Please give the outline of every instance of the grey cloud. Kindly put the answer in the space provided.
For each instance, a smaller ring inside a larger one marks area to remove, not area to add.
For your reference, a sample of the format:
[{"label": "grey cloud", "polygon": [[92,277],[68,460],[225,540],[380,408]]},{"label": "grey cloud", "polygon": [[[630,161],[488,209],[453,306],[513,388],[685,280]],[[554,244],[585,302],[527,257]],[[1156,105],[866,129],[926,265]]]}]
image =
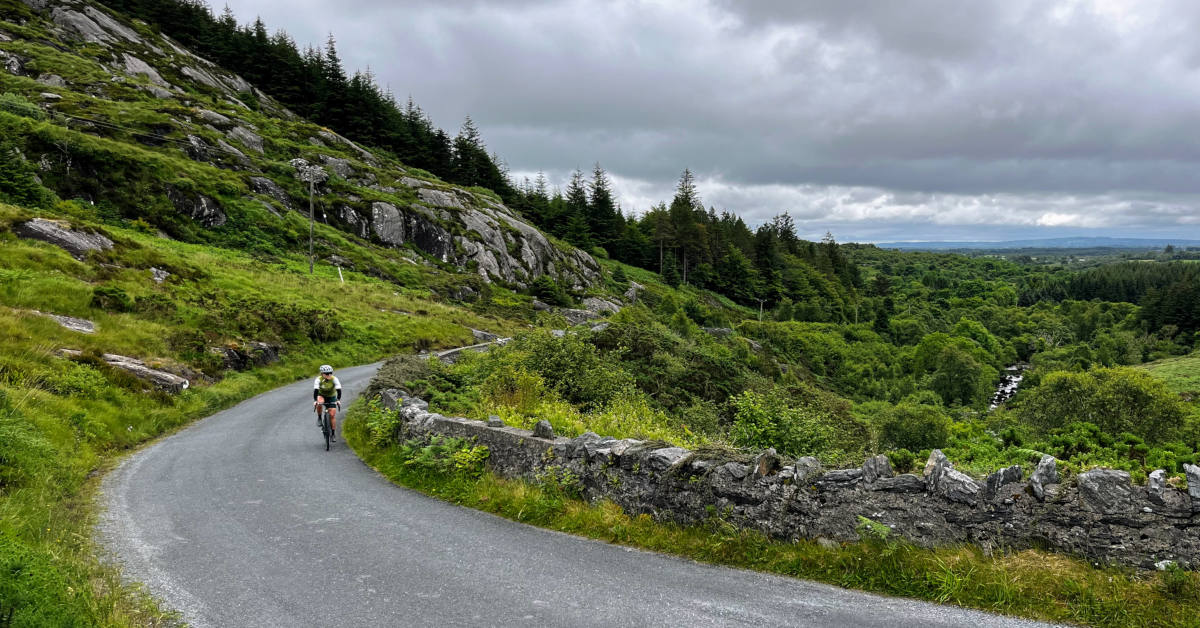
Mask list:
[{"label": "grey cloud", "polygon": [[[402,97],[409,94],[451,132],[468,113],[477,121],[489,145],[517,171],[568,169],[599,161],[616,176],[649,182],[668,194],[682,167],[745,190],[810,186],[1001,199],[1018,205],[1045,197],[1126,198],[1128,205],[1098,204],[1097,211],[1153,211],[1133,202],[1160,194],[1173,195],[1172,206],[1194,208],[1200,200],[1200,143],[1193,138],[1200,119],[1200,4],[1178,0],[1117,1],[945,0],[835,2],[714,0],[710,4],[517,0],[452,3],[351,0],[337,4],[247,0],[231,5],[244,20],[260,13],[271,27],[284,27],[300,41],[321,41],[329,29],[337,35],[348,66],[371,66],[380,80]],[[1169,215],[1184,229],[1196,229],[1184,212]],[[640,195],[625,204],[645,209]],[[759,211],[729,203],[732,210]]]}]

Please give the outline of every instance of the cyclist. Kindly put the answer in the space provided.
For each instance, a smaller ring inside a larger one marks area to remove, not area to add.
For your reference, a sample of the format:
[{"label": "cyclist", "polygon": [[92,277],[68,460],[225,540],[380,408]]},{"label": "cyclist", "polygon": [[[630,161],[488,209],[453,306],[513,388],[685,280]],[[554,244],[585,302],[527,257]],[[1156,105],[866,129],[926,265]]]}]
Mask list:
[{"label": "cyclist", "polygon": [[333,375],[333,368],[329,365],[322,365],[319,369],[319,374],[314,383],[313,395],[314,403],[313,407],[317,414],[317,422],[320,426],[319,405],[324,405],[329,411],[331,430],[336,433],[336,415],[342,393],[342,389],[339,379]]}]

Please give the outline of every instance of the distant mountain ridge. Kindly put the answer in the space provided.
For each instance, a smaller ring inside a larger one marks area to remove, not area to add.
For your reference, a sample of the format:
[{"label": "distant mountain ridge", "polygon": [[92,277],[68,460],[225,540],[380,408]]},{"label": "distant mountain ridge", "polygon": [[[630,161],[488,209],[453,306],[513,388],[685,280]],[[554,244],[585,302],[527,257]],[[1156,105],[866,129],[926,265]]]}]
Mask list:
[{"label": "distant mountain ridge", "polygon": [[1200,240],[1190,239],[1097,237],[1063,237],[1057,238],[999,241],[925,241],[876,243],[877,247],[907,250],[943,250],[966,249],[978,250],[1001,249],[1096,248],[1135,249],[1141,250],[1162,248],[1168,245],[1179,247],[1200,246]]}]

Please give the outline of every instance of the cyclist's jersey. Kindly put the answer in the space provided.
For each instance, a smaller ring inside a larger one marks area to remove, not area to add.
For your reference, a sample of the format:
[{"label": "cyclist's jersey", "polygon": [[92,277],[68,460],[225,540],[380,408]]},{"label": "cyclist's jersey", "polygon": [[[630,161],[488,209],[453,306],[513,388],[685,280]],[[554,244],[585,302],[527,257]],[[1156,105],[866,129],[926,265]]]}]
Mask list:
[{"label": "cyclist's jersey", "polygon": [[335,376],[328,379],[318,376],[314,382],[314,390],[316,394],[324,398],[327,404],[336,402],[340,397],[341,385],[339,379]]}]

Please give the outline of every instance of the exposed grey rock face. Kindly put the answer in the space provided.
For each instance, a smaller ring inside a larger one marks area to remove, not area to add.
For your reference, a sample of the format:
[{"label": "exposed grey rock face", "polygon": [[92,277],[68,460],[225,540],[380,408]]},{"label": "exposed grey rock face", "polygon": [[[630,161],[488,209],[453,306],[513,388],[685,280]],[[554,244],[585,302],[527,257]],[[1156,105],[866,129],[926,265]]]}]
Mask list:
[{"label": "exposed grey rock face", "polygon": [[19,76],[23,74],[24,68],[23,59],[17,55],[0,49],[0,67],[3,67],[8,73]]},{"label": "exposed grey rock face", "polygon": [[226,87],[211,74],[204,70],[199,68],[188,66],[183,66],[180,71],[185,76],[208,87],[226,92]]},{"label": "exposed grey rock face", "polygon": [[565,308],[560,311],[570,325],[580,325],[598,317],[597,314],[588,310]]},{"label": "exposed grey rock face", "polygon": [[1106,514],[1115,514],[1130,511],[1132,506],[1132,491],[1129,472],[1107,469],[1094,469],[1078,475],[1079,492],[1085,506],[1094,512]]},{"label": "exposed grey rock face", "polygon": [[622,296],[630,303],[636,303],[639,293],[646,288],[642,285],[631,280],[628,288]]},{"label": "exposed grey rock face", "polygon": [[14,229],[14,233],[19,237],[43,241],[64,249],[74,257],[82,260],[89,251],[103,251],[113,248],[113,241],[101,235],[72,230],[66,223],[36,218],[18,225]]},{"label": "exposed grey rock face", "polygon": [[221,128],[232,126],[233,124],[232,120],[228,117],[222,114],[206,109],[201,109],[196,112],[198,117],[205,122]]},{"label": "exposed grey rock face", "polygon": [[690,454],[688,450],[677,447],[670,447],[653,450],[645,458],[648,469],[659,472],[666,471],[682,460]]},{"label": "exposed grey rock face", "polygon": [[122,24],[107,14],[99,10],[93,6],[86,6],[83,11],[95,23],[106,31],[122,38],[129,42],[139,44],[148,45],[134,30]]},{"label": "exposed grey rock face", "polygon": [[730,328],[712,327],[702,327],[701,329],[705,332],[717,338],[724,338],[732,335],[734,331]]},{"label": "exposed grey rock face", "polygon": [[878,480],[871,486],[872,490],[877,491],[897,493],[923,493],[926,489],[926,483],[923,478],[914,474],[902,474],[897,476],[889,478],[882,478]]},{"label": "exposed grey rock face", "polygon": [[[134,358],[120,355],[105,353],[100,357],[111,366],[125,371],[140,379],[147,381],[160,390],[171,393],[178,393],[190,387],[188,379],[169,372],[148,366],[144,361]],[[58,354],[68,357],[78,357],[82,352],[76,350],[62,349]]]},{"label": "exposed grey rock face", "polygon": [[167,197],[178,211],[190,217],[198,223],[207,228],[217,227],[225,224],[227,218],[218,202],[204,194],[186,193],[167,185]]},{"label": "exposed grey rock face", "polygon": [[342,178],[347,180],[355,176],[355,170],[349,160],[333,157],[326,155],[321,155],[320,158],[323,164],[330,170]]},{"label": "exposed grey rock face", "polygon": [[489,415],[487,422],[488,427],[497,428],[506,426],[504,422],[498,415]]},{"label": "exposed grey rock face", "polygon": [[152,280],[160,284],[172,275],[167,271],[153,267],[151,267],[150,270]]},{"label": "exposed grey rock face", "polygon": [[886,455],[878,455],[866,459],[862,466],[863,480],[866,484],[871,484],[880,479],[889,478],[893,476],[893,470],[890,464],[890,461]]},{"label": "exposed grey rock face", "polygon": [[159,99],[165,99],[172,98],[173,96],[172,92],[156,85],[149,85],[147,86],[142,86],[142,89]]},{"label": "exposed grey rock face", "polygon": [[476,329],[471,329],[475,341],[480,343],[489,342],[493,342],[499,339],[498,335],[488,332]]},{"label": "exposed grey rock face", "polygon": [[55,74],[41,74],[37,79],[38,82],[44,85],[52,87],[66,87],[67,83],[62,77]]},{"label": "exposed grey rock face", "polygon": [[236,126],[227,133],[228,137],[237,141],[241,142],[244,146],[257,153],[262,154],[264,153],[262,137],[242,126]]},{"label": "exposed grey rock face", "polygon": [[53,320],[63,327],[69,330],[81,333],[92,334],[96,331],[95,323],[89,320],[31,310],[31,313],[49,318]]},{"label": "exposed grey rock face", "polygon": [[582,304],[585,309],[598,315],[611,314],[615,314],[621,310],[621,306],[606,299],[595,297],[588,297],[583,300]]},{"label": "exposed grey rock face", "polygon": [[162,88],[166,88],[170,85],[159,74],[155,69],[139,58],[125,52],[123,55],[126,73],[135,76],[139,75],[144,76],[152,83]]},{"label": "exposed grey rock face", "polygon": [[418,188],[418,197],[422,202],[434,207],[442,207],[462,210],[466,208],[462,202],[454,195],[446,191],[427,188]]},{"label": "exposed grey rock face", "polygon": [[224,368],[228,370],[243,371],[258,366],[264,366],[277,362],[280,358],[281,346],[262,342],[251,342],[245,345],[239,345],[220,347],[214,347],[209,350],[221,356]]},{"label": "exposed grey rock face", "polygon": [[1059,483],[1059,475],[1057,471],[1057,460],[1051,456],[1047,455],[1043,455],[1030,479],[1030,486],[1035,496],[1040,500],[1045,498],[1045,486]]},{"label": "exposed grey rock face", "polygon": [[794,474],[793,478],[796,483],[802,484],[811,480],[818,476],[821,471],[821,463],[815,457],[807,456],[797,459],[794,465]]},{"label": "exposed grey rock face", "polygon": [[540,420],[535,426],[532,435],[537,438],[552,439],[555,437],[553,428],[549,422],[545,420]]},{"label": "exposed grey rock face", "polygon": [[89,17],[81,13],[65,7],[57,7],[52,12],[50,17],[53,22],[71,34],[87,42],[106,44],[116,41],[114,37]]},{"label": "exposed grey rock face", "polygon": [[282,187],[272,180],[265,177],[260,177],[256,176],[249,179],[249,186],[252,191],[258,194],[266,195],[277,201],[287,209],[291,210],[295,209],[292,204],[290,198],[287,193]]}]

